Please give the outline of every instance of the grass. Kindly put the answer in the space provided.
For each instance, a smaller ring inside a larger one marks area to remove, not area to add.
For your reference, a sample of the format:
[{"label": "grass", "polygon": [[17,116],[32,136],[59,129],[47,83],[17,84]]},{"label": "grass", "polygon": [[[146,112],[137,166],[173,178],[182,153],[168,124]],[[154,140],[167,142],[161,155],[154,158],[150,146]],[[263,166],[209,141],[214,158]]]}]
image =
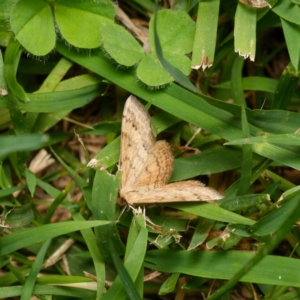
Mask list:
[{"label": "grass", "polygon": [[[298,26],[299,6],[294,3],[288,7],[280,0],[273,8],[250,8],[232,1],[226,4],[213,1],[193,6],[188,2],[178,8],[193,17],[213,9],[215,18],[203,17],[195,26],[199,39],[193,41],[196,55],[206,54],[200,59],[193,57],[193,65],[212,66],[192,71],[188,82],[180,67],[175,68],[164,55],[165,40],[161,45],[159,34],[154,35],[157,62],[177,81],[165,85],[147,86],[137,79],[136,66],[126,68],[109,57],[109,52],[98,49],[87,50],[70,47],[62,37],[56,41],[55,53],[49,53],[44,62],[26,56],[26,42],[13,38],[7,19],[9,12],[1,16],[0,44],[2,52],[0,70],[1,97],[0,102],[0,203],[1,207],[0,248],[0,299],[48,299],[231,299],[299,299],[299,219],[300,215],[299,172],[299,69]],[[195,178],[222,192],[226,198],[216,203],[180,203],[148,205],[145,210],[124,210],[117,200],[121,177],[117,165],[119,160],[121,120],[125,100],[131,94],[137,96],[150,112],[153,129],[158,138],[170,142],[175,159],[171,182]],[[151,1],[121,2],[120,6],[137,24],[150,21],[147,12],[155,9]],[[254,63],[237,55],[238,48],[241,56],[255,57]],[[164,19],[153,26],[160,33]],[[92,158],[96,159],[94,169],[86,166]],[[211,24],[212,34],[202,24]],[[36,48],[37,52],[44,49],[41,42]],[[149,68],[149,78],[157,76]],[[212,37],[216,37],[216,45],[212,44]],[[18,18],[15,10],[11,17]],[[241,27],[232,29],[236,23]]]}]

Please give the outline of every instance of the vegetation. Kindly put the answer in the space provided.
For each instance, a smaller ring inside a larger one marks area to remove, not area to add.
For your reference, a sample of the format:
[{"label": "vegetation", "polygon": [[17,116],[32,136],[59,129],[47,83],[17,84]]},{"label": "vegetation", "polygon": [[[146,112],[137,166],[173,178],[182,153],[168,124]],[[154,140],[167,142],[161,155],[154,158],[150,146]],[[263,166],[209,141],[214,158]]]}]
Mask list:
[{"label": "vegetation", "polygon": [[[300,299],[299,222],[300,214],[299,172],[300,168],[299,110],[300,2],[296,0],[163,1],[157,4],[153,1],[119,1],[119,7],[107,0],[1,0],[0,5],[0,127],[0,194],[1,214],[0,261],[1,267],[0,298],[33,299],[32,295],[42,299]],[[125,101],[130,94],[137,96],[149,110],[153,127],[159,139],[167,140],[171,145],[175,159],[171,182],[195,178],[220,191],[226,197],[216,203],[197,202],[148,205],[144,212],[137,208],[124,211],[117,201],[121,175],[117,166],[120,148],[121,117]],[[92,157],[98,166],[92,169],[86,165]]]}]

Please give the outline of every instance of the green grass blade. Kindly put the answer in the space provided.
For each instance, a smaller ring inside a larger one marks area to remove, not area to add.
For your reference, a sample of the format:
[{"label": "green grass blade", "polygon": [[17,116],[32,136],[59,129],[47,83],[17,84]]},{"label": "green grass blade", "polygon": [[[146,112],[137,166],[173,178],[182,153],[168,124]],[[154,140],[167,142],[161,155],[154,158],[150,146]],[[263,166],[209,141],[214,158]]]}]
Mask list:
[{"label": "green grass blade", "polygon": [[256,42],[256,17],[257,9],[244,4],[240,2],[238,2],[237,8],[235,16],[234,35],[235,49],[234,51],[239,53],[239,55],[245,58],[249,57],[252,62],[255,58]]},{"label": "green grass blade", "polygon": [[[270,196],[267,194],[249,194],[247,195],[237,196],[230,198],[226,198],[220,201],[220,206],[225,209],[231,211],[239,211],[244,210],[251,207],[259,205],[264,203],[268,203],[270,200]],[[251,180],[252,182],[252,177]]]},{"label": "green grass blade", "polygon": [[236,58],[233,65],[231,75],[231,91],[235,104],[246,106],[246,104],[243,92],[242,77],[242,70],[244,63],[244,58],[242,57],[236,56]]},{"label": "green grass blade", "polygon": [[[48,294],[51,295],[63,296],[75,298],[80,298],[84,299],[91,298],[95,297],[95,291],[91,291],[86,289],[65,287],[52,286],[42,285],[35,285],[33,292],[33,294],[38,295]],[[21,296],[23,291],[23,286],[13,286],[9,287],[0,287],[0,291],[1,297],[7,298]]]},{"label": "green grass blade", "polygon": [[[119,275],[116,279],[111,287],[106,294],[104,299],[126,299],[126,295],[124,293],[124,289],[126,289],[126,285],[129,285],[127,293],[135,293],[134,299],[140,299],[140,297],[133,283],[137,278],[140,273],[140,270],[144,261],[144,258],[147,246],[147,230],[142,227],[137,238],[129,253],[123,267],[123,266],[119,266],[118,260],[120,260],[116,253],[114,249],[112,249],[113,253],[115,256],[114,261],[118,269]],[[127,279],[127,272],[131,279]],[[126,274],[123,268],[125,267],[126,269]],[[112,241],[111,244],[113,246]]]},{"label": "green grass blade", "polygon": [[228,147],[215,146],[211,149],[205,150],[201,153],[185,157],[181,157],[177,159],[175,159],[173,172],[170,181],[178,181],[187,179],[195,177],[200,175],[209,174],[220,172],[232,169],[239,168],[242,162],[242,156],[240,148]]},{"label": "green grass blade", "polygon": [[[189,251],[169,249],[162,249],[147,251],[145,259],[145,267],[167,273],[171,272],[174,273],[178,272],[189,275],[210,278],[217,278],[227,280],[233,276],[248,262],[257,256],[257,253],[253,253],[244,251]],[[248,272],[244,272],[243,276],[240,280],[243,282],[253,282],[265,284],[285,286],[293,286],[300,287],[300,276],[298,270],[300,266],[299,259],[268,255]]]},{"label": "green grass blade", "polygon": [[[112,258],[114,262],[114,264],[118,272],[119,276],[118,278],[121,279],[122,285],[119,285],[119,293],[115,294],[114,293],[116,285],[114,287],[112,286],[106,294],[104,299],[127,299],[127,298],[135,300],[141,300],[141,299],[135,287],[132,279],[125,268],[124,267],[117,253],[114,248],[114,246],[112,242],[108,242],[110,243],[110,249]],[[126,292],[126,294],[125,295],[123,290],[121,287],[123,286]],[[116,279],[115,282],[115,283],[119,283]]]},{"label": "green grass blade", "polygon": [[50,220],[58,206],[62,203],[67,196],[73,185],[74,180],[72,179],[71,181],[64,189],[54,200],[49,207],[43,220],[43,224],[47,224],[51,221]]},{"label": "green grass blade", "polygon": [[[145,220],[143,215],[136,215],[132,218],[127,240],[126,249],[124,260],[126,261],[130,255],[130,254],[133,248],[134,250],[135,243],[138,237],[140,232],[143,231],[143,234],[147,236],[147,232],[145,224]],[[141,298],[143,297],[144,279],[144,269],[142,264],[140,267],[140,271],[134,283],[137,290]],[[145,253],[141,253],[141,257],[142,255],[144,258]]]},{"label": "green grass blade", "polygon": [[[249,191],[251,179],[252,167],[252,147],[249,145],[243,145],[243,158],[242,162],[241,175],[238,189],[237,194],[240,195],[247,194]],[[244,137],[248,137],[250,135],[245,108],[246,107],[242,106],[242,113],[241,117],[243,132]]]},{"label": "green grass blade", "polygon": [[276,4],[272,9],[273,12],[277,14],[282,18],[292,23],[294,23],[300,25],[299,15],[300,13],[300,9],[298,5],[297,4],[290,1],[280,0],[278,0]]},{"label": "green grass blade", "polygon": [[281,147],[274,145],[266,143],[262,143],[264,144],[254,144],[252,150],[253,148],[253,151],[261,155],[283,164],[289,166],[298,170],[300,170],[300,163],[298,159],[299,157],[298,152],[299,154],[299,149],[297,148],[290,148],[282,146]]},{"label": "green grass blade", "polygon": [[262,110],[253,110],[251,111],[247,109],[247,117],[249,122],[254,125],[258,127],[263,131],[276,134],[285,133],[293,133],[297,131],[300,120],[300,116],[299,113],[281,110],[268,110],[270,111]]},{"label": "green grass blade", "polygon": [[[274,97],[271,108],[274,109],[287,109],[287,108],[290,103],[292,99],[292,97],[296,90],[299,79],[299,74],[290,62],[283,72],[278,83],[278,84]],[[295,47],[294,43],[292,47]],[[300,46],[300,41],[299,43],[299,48]],[[299,59],[297,63],[299,64]],[[300,30],[300,25],[299,28]]]},{"label": "green grass blade", "polygon": [[274,144],[291,145],[300,146],[300,134],[298,133],[294,133],[296,134],[290,133],[292,134],[279,134],[275,135],[269,134],[265,134],[264,136],[254,137],[250,137],[238,140],[236,140],[226,143],[226,145],[243,145],[247,144],[249,145],[254,144],[267,143]]},{"label": "green grass blade", "polygon": [[[52,92],[60,81],[61,81],[63,77],[71,67],[73,65],[69,60],[62,58],[55,66],[51,71],[40,87],[37,93],[46,92]],[[40,121],[39,122],[47,116],[43,115],[42,116],[38,113],[34,113],[28,112],[26,115],[26,122],[29,122],[30,124],[31,131],[40,132],[44,132],[43,128],[36,128],[36,123],[38,119]],[[62,112],[55,113],[57,114],[52,113],[52,118],[56,119],[56,122],[58,122],[62,113]],[[48,124],[48,128],[52,125]]]},{"label": "green grass blade", "polygon": [[0,159],[2,159],[7,155],[11,153],[15,153],[17,151],[24,151],[35,150],[41,147],[46,144],[49,140],[49,138],[47,135],[35,134],[21,134],[23,135],[13,136],[4,136],[0,137],[0,142],[1,146],[0,151]]},{"label": "green grass blade", "polygon": [[164,281],[159,290],[159,293],[158,293],[160,296],[165,295],[174,291],[175,288],[180,275],[180,273],[174,273],[169,277],[168,277],[166,281]]},{"label": "green grass blade", "polygon": [[193,250],[200,245],[204,243],[207,238],[210,231],[213,226],[214,222],[215,221],[205,218],[199,217],[198,219],[198,223],[196,227],[191,241],[188,248],[188,251]]},{"label": "green grass blade", "polygon": [[34,220],[34,214],[32,208],[34,207],[32,203],[28,203],[20,206],[16,206],[11,210],[9,212],[6,216],[2,217],[2,224],[7,226],[10,228],[16,228],[28,225]]},{"label": "green grass blade", "polygon": [[7,94],[7,84],[5,79],[4,70],[4,64],[2,52],[0,49],[0,95],[2,96],[6,96]]},{"label": "green grass blade", "polygon": [[36,177],[34,173],[28,169],[26,169],[25,172],[26,182],[32,198],[34,196],[34,192],[36,187]]},{"label": "green grass blade", "polygon": [[15,134],[19,135],[24,134],[26,134],[30,132],[30,125],[25,119],[24,115],[23,115],[17,100],[16,96],[8,89],[8,96],[2,100],[8,100],[8,106],[10,118],[12,122]]},{"label": "green grass blade", "polygon": [[101,226],[106,225],[110,222],[106,221],[73,221],[71,222],[66,222],[53,224],[49,224],[37,227],[27,229],[20,231],[15,232],[0,238],[0,256],[17,250],[46,240],[54,237],[72,232],[89,228],[97,226]]},{"label": "green grass blade", "polygon": [[[117,177],[107,172],[97,169],[96,172],[93,183],[92,194],[92,203],[91,208],[94,220],[101,220],[114,221],[116,218],[115,212],[116,206],[116,202],[118,194],[121,179],[120,172]],[[124,254],[124,247],[122,242],[119,237],[118,230],[116,224],[110,225],[95,228],[95,235],[97,240],[97,244],[100,251],[105,261],[111,261],[111,252],[108,241],[111,239],[113,240],[114,246],[115,251],[120,255]]]},{"label": "green grass blade", "polygon": [[50,244],[51,240],[52,239],[48,239],[42,246],[39,251],[38,255],[37,255],[29,274],[24,285],[24,290],[21,297],[21,300],[30,300],[31,298],[36,279],[39,272],[43,263],[46,252]]},{"label": "green grass blade", "polygon": [[207,68],[211,67],[214,61],[214,57],[216,45],[218,20],[220,1],[218,0],[214,0],[210,1],[200,1],[198,5],[198,15],[196,25],[196,29],[193,48],[192,63],[192,68],[197,69],[201,67],[205,70]]},{"label": "green grass blade", "polygon": [[267,215],[261,219],[256,223],[249,228],[249,232],[257,236],[263,236],[270,235],[279,230],[287,221],[287,220],[295,208],[295,205],[297,205],[297,202],[290,200],[277,209]]},{"label": "green grass blade", "polygon": [[20,44],[13,39],[15,38],[11,38],[7,46],[4,59],[4,72],[6,80],[8,87],[11,91],[15,97],[23,101],[28,102],[29,98],[25,92],[22,86],[17,82],[16,75],[17,68],[20,58],[22,51]]},{"label": "green grass blade", "polygon": [[3,198],[14,193],[16,191],[18,191],[26,187],[24,186],[26,185],[21,185],[19,186],[15,186],[10,188],[2,189],[0,191],[0,198]]},{"label": "green grass blade", "polygon": [[296,50],[299,49],[300,45],[300,35],[299,37],[300,24],[298,24],[292,23],[282,18],[281,17],[281,22],[286,42],[291,61],[291,64],[295,70],[299,70],[300,64],[299,66],[300,58],[299,51]]},{"label": "green grass blade", "polygon": [[[271,93],[275,93],[278,83],[278,81],[274,79],[270,78],[266,78],[261,76],[255,76],[249,77],[251,76],[247,77],[242,77],[242,82],[243,90],[251,90],[262,91]],[[230,89],[231,87],[231,81],[226,81],[220,83],[213,86],[215,88],[226,89]]]},{"label": "green grass blade", "polygon": [[190,203],[189,204],[185,203],[177,203],[175,204],[168,204],[168,206],[199,216],[204,217],[215,220],[232,223],[237,223],[247,225],[252,225],[256,222],[239,215],[212,204],[208,203],[202,203],[198,204]]}]

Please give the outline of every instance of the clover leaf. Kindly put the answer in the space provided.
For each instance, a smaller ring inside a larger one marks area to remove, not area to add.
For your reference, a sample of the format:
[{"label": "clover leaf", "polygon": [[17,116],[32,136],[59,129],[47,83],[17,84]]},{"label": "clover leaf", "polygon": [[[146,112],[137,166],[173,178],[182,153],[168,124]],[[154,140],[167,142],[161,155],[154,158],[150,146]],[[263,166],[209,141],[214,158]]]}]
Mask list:
[{"label": "clover leaf", "polygon": [[[166,60],[187,75],[191,72],[191,63],[188,57],[185,54],[191,53],[193,46],[193,39],[195,31],[195,24],[186,12],[180,11],[160,10],[157,15],[156,26],[156,34],[158,35],[162,49],[163,55]],[[155,45],[154,41],[155,31],[153,17],[150,22],[149,34],[149,38],[151,50],[151,53],[146,55],[138,67],[137,72],[138,78],[143,82],[150,86],[164,85],[174,80],[170,74],[165,70],[155,55]],[[150,70],[156,70],[153,72]]]},{"label": "clover leaf", "polygon": [[10,20],[11,28],[14,33],[16,38],[25,49],[34,55],[40,56],[48,54],[55,46],[56,39],[55,28],[55,22],[63,38],[70,44],[76,47],[85,48],[95,48],[100,46],[100,36],[99,29],[101,25],[106,22],[113,22],[115,14],[115,9],[112,3],[108,0],[99,2],[91,0],[80,1],[68,0],[47,1],[39,0],[19,0],[12,9]]}]

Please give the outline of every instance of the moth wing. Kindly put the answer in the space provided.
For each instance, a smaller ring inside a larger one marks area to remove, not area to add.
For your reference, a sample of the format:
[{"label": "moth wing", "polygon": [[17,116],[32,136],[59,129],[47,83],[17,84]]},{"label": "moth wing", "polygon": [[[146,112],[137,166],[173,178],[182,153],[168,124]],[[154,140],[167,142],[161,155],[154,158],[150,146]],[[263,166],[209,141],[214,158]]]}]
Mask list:
[{"label": "moth wing", "polygon": [[136,181],[132,187],[134,189],[141,187],[145,187],[147,186],[149,190],[160,187],[165,186],[169,180],[173,169],[173,162],[174,160],[168,143],[164,141],[158,141],[151,150],[148,154],[148,156],[144,166],[139,175],[136,179]]},{"label": "moth wing", "polygon": [[157,188],[150,190],[149,189],[140,187],[141,188],[131,191],[127,192],[124,197],[129,204],[134,205],[139,204],[162,203],[180,202],[205,201],[221,200],[223,197],[221,194],[215,190],[209,187],[204,186],[200,181],[185,181],[169,184],[162,187]]},{"label": "moth wing", "polygon": [[267,6],[271,8],[272,7],[269,3],[264,0],[238,0],[241,2],[251,7],[255,7],[260,8],[267,7]]},{"label": "moth wing", "polygon": [[121,188],[129,187],[132,186],[143,169],[147,160],[149,151],[152,149],[156,141],[151,128],[150,117],[142,104],[135,97],[131,95],[127,100],[124,107],[121,132],[121,145],[119,167],[122,172]]}]

